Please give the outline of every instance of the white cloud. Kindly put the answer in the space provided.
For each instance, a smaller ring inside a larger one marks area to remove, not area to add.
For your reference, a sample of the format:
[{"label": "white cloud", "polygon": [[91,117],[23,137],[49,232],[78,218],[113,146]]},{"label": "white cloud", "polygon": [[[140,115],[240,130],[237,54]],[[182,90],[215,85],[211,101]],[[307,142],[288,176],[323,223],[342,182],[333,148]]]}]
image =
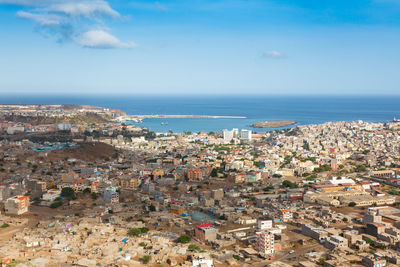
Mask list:
[{"label": "white cloud", "polygon": [[48,5],[53,3],[62,2],[66,0],[0,0],[0,4],[5,4],[21,6],[39,6]]},{"label": "white cloud", "polygon": [[28,12],[22,11],[18,11],[17,14],[18,17],[32,20],[38,23],[43,26],[48,26],[52,25],[52,26],[56,25],[60,25],[60,17],[56,15],[46,14],[36,14]]},{"label": "white cloud", "polygon": [[45,9],[50,12],[62,13],[71,16],[78,17],[80,16],[88,18],[96,16],[100,16],[103,15],[112,17],[116,18],[120,16],[118,12],[111,8],[108,3],[102,0],[97,0],[93,1],[70,1],[62,3],[53,4]]},{"label": "white cloud", "polygon": [[276,59],[284,58],[286,56],[283,53],[277,50],[270,50],[272,51],[267,51],[262,54],[263,57],[275,58]]},{"label": "white cloud", "polygon": [[82,46],[92,48],[131,48],[136,45],[132,42],[121,42],[118,38],[103,30],[96,30],[100,27],[105,28],[103,18],[111,18],[115,19],[121,17],[119,12],[110,7],[109,3],[104,0],[0,0],[0,4],[7,4],[21,6],[24,10],[18,11],[16,15],[21,18],[28,19],[35,22],[37,31],[47,36],[52,36],[57,38],[59,42],[68,41],[72,41]]},{"label": "white cloud", "polygon": [[107,49],[114,48],[132,48],[136,46],[136,44],[132,42],[128,43],[120,41],[119,39],[109,33],[102,30],[91,30],[84,33],[76,39],[76,42],[82,46],[84,47],[93,48]]},{"label": "white cloud", "polygon": [[156,9],[162,11],[168,11],[168,8],[163,4],[157,1],[154,3]]}]

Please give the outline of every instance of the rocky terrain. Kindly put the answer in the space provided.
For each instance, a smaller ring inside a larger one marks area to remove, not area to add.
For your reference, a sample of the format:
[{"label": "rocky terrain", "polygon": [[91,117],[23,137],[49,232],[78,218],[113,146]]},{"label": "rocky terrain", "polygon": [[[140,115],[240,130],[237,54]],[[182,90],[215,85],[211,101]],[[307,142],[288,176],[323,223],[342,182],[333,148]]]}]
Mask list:
[{"label": "rocky terrain", "polygon": [[257,128],[274,128],[283,127],[296,124],[296,122],[294,121],[288,121],[281,120],[277,121],[268,121],[260,122],[252,124],[252,127]]}]

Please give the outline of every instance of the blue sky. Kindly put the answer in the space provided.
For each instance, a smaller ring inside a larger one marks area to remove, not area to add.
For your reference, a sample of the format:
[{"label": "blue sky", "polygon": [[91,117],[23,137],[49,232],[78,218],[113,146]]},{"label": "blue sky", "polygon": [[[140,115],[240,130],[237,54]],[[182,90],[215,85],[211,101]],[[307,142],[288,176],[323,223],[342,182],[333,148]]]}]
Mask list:
[{"label": "blue sky", "polygon": [[400,94],[400,0],[334,0],[281,1],[257,0],[172,0],[168,1],[90,0],[0,0],[0,93],[75,93],[152,94],[379,94]]}]

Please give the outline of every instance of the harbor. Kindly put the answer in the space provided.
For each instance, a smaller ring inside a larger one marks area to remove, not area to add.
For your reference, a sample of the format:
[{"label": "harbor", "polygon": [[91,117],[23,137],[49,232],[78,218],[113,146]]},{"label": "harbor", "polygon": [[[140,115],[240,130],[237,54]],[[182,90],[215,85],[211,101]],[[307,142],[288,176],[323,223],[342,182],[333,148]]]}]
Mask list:
[{"label": "harbor", "polygon": [[245,119],[248,117],[242,116],[224,116],[204,115],[124,115],[126,116],[121,116],[116,118],[115,121],[122,122],[126,122],[130,121],[132,122],[141,123],[144,119],[148,118],[155,119],[165,119],[176,118],[180,119],[184,118],[197,119]]}]

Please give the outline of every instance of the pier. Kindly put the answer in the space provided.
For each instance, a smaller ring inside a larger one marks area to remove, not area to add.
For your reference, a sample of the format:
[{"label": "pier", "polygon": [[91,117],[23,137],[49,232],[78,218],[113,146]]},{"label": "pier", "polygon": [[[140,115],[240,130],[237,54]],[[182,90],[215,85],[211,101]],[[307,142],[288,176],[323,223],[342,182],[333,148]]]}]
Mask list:
[{"label": "pier", "polygon": [[127,115],[119,117],[116,120],[120,122],[129,121],[140,122],[144,119],[149,118],[154,118],[158,119],[158,118],[162,119],[169,118],[188,118],[209,119],[245,119],[248,117],[242,116],[223,116],[203,115]]}]

